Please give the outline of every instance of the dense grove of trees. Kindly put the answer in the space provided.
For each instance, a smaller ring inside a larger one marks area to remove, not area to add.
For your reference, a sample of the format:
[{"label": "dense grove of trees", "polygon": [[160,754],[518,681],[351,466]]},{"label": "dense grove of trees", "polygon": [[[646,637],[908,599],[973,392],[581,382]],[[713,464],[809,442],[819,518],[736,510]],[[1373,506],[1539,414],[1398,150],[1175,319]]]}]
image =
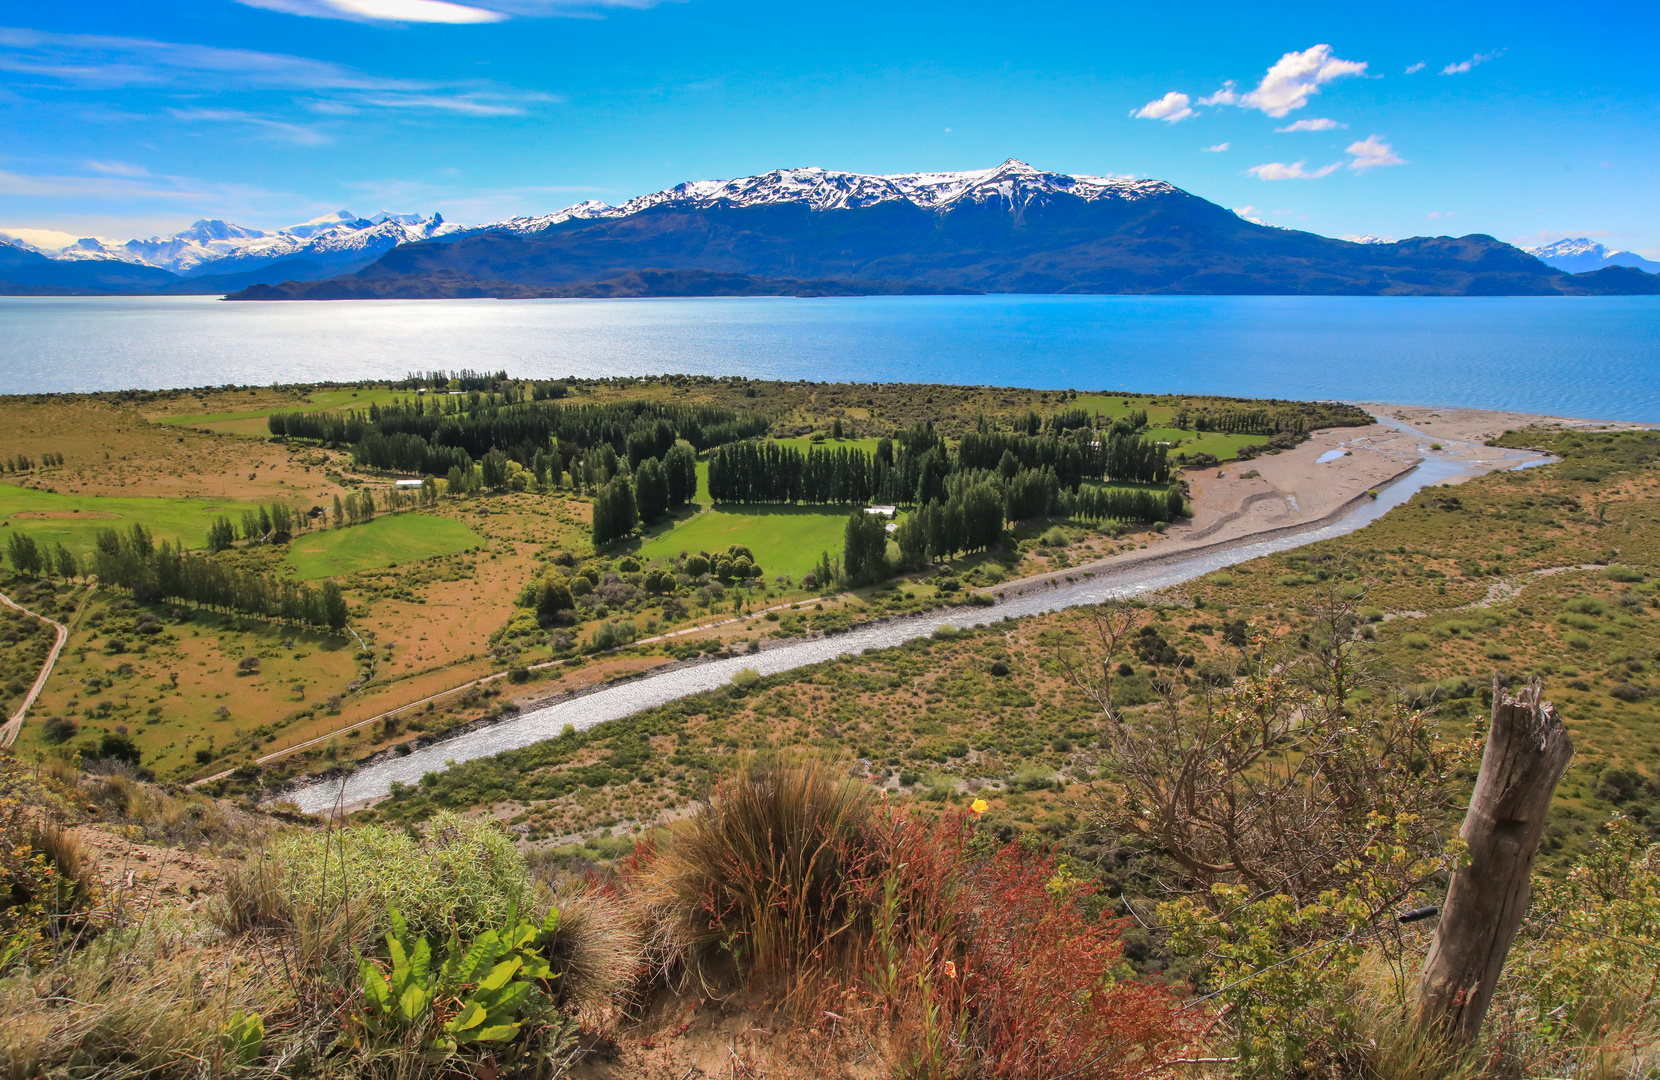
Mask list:
[{"label": "dense grove of trees", "polygon": [[592,500],[593,519],[592,523],[593,537],[596,547],[626,535],[634,530],[640,517],[633,486],[626,475],[620,475],[609,480],[594,492]]},{"label": "dense grove of trees", "polygon": [[1228,433],[1265,435],[1286,434],[1301,436],[1318,427],[1363,425],[1372,422],[1370,415],[1358,407],[1338,402],[1270,402],[1265,406],[1254,403],[1231,406],[1219,403],[1179,409],[1172,424],[1177,428]]},{"label": "dense grove of trees", "polygon": [[1058,504],[1055,489],[1077,491],[1084,478],[1163,484],[1170,479],[1165,447],[1121,428],[1099,433],[1084,427],[1069,435],[1040,435],[982,430],[966,434],[953,454],[929,424],[919,424],[895,440],[881,439],[875,453],[840,447],[811,447],[805,452],[770,442],[742,442],[719,447],[710,456],[709,489],[715,502],[862,505],[870,502],[915,505],[946,501],[948,479],[968,475],[997,485],[999,501],[1007,503],[1012,521],[1052,512]]},{"label": "dense grove of trees", "polygon": [[340,586],[328,581],[319,589],[238,569],[207,557],[185,554],[178,545],[155,541],[142,525],[135,524],[124,534],[107,528],[98,532],[90,569],[104,586],[125,589],[142,601],[178,600],[220,610],[339,630],[345,626],[348,609]]},{"label": "dense grove of trees", "polygon": [[552,470],[550,457],[557,456],[561,473],[601,445],[636,466],[648,457],[663,458],[679,439],[699,449],[766,433],[769,422],[766,416],[717,406],[641,401],[572,405],[551,400],[525,400],[522,388],[495,393],[469,392],[340,412],[272,414],[267,421],[272,435],[312,439],[332,445],[351,445],[356,462],[387,470],[444,475],[453,467],[467,468],[494,449],[528,469]]}]

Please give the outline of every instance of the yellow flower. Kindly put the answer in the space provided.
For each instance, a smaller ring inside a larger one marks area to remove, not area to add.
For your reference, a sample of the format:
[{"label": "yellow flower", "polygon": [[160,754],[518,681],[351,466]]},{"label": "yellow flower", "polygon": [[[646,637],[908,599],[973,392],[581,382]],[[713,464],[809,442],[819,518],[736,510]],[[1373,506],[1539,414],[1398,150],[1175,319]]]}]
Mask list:
[{"label": "yellow flower", "polygon": [[988,803],[983,799],[976,799],[971,805],[970,810],[977,816],[983,814],[988,808]]}]

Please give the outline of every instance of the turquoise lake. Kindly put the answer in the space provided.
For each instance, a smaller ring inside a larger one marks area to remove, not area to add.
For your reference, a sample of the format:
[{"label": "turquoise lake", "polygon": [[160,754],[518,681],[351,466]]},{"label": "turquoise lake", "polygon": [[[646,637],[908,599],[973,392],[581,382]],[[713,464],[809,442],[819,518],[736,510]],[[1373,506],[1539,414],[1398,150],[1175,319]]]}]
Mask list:
[{"label": "turquoise lake", "polygon": [[521,377],[604,376],[674,372],[827,381],[929,382],[1359,400],[1498,408],[1587,417],[1660,422],[1660,297],[1524,298],[1127,297],[1002,295],[975,297],[766,298],[639,300],[496,300],[233,303],[206,298],[0,297],[0,394],[388,378],[431,369],[506,370]]}]

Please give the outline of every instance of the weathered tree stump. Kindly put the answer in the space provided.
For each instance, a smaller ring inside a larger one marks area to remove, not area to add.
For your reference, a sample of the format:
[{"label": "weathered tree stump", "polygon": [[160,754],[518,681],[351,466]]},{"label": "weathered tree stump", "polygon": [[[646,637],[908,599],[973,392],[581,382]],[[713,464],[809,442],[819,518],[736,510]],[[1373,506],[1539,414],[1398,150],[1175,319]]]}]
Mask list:
[{"label": "weathered tree stump", "polygon": [[1492,719],[1480,769],[1461,835],[1468,845],[1469,863],[1454,874],[1419,986],[1419,1023],[1439,1027],[1446,1036],[1467,1046],[1475,1043],[1504,963],[1530,902],[1532,867],[1555,788],[1572,755],[1573,745],[1552,704],[1542,700],[1542,683],[1536,679],[1512,697],[1494,681]]}]

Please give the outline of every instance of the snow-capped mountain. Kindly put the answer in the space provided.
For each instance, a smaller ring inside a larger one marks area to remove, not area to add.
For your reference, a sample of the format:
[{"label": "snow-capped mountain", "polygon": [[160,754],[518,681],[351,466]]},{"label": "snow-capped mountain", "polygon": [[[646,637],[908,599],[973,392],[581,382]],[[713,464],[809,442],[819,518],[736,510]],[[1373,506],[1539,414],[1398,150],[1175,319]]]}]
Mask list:
[{"label": "snow-capped mountain", "polygon": [[132,240],[114,246],[89,237],[56,251],[32,249],[57,260],[114,260],[163,269],[187,277],[243,271],[281,259],[302,258],[323,266],[338,267],[364,263],[402,243],[433,238],[462,231],[461,226],[445,222],[441,216],[395,215],[384,211],[365,219],[345,210],[270,233],[213,219],[198,220],[189,228],[171,236]]},{"label": "snow-capped mountain", "polygon": [[698,209],[796,204],[818,211],[864,208],[888,202],[906,201],[921,208],[944,211],[957,206],[1000,199],[1017,211],[1052,194],[1066,194],[1088,201],[1115,199],[1132,201],[1173,193],[1179,190],[1162,181],[1043,172],[1018,159],[1010,159],[988,170],[871,175],[812,167],[782,169],[739,179],[691,181],[614,206],[598,201],[586,201],[548,215],[518,218],[479,227],[476,231],[537,232],[572,219],[610,219],[627,217],[662,205]]},{"label": "snow-capped mountain", "polygon": [[1609,266],[1631,267],[1651,273],[1660,273],[1660,264],[1629,251],[1615,251],[1587,238],[1566,238],[1539,248],[1526,249],[1533,255],[1549,265],[1571,273],[1594,271]]}]

